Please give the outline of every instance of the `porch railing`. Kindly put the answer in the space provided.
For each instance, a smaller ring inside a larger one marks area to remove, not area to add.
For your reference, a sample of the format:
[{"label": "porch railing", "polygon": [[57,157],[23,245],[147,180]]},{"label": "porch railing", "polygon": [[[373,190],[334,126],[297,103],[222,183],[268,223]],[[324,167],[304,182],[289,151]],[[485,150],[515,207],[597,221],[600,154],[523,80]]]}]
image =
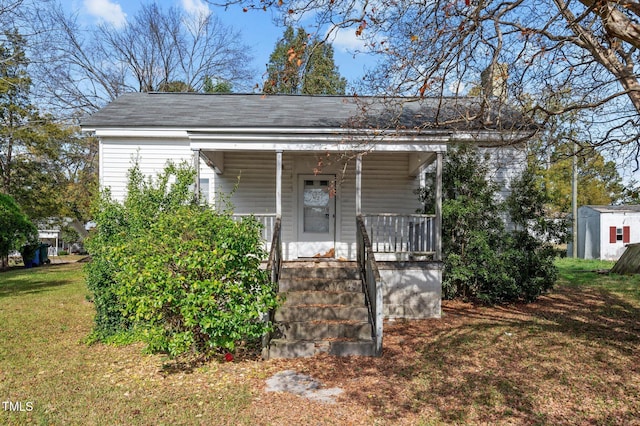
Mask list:
[{"label": "porch railing", "polygon": [[365,227],[363,217],[359,215],[356,218],[356,230],[357,258],[359,269],[361,273],[369,314],[370,321],[372,325],[372,334],[375,344],[375,350],[376,356],[380,356],[382,351],[383,329],[383,295],[382,284],[369,237]]},{"label": "porch railing", "polygon": [[381,213],[379,214],[366,214],[362,215],[365,227],[371,239],[373,251],[377,253],[408,253],[435,254],[435,215],[417,214],[401,214]]},{"label": "porch railing", "polygon": [[[271,282],[273,283],[275,292],[279,292],[279,280],[282,263],[281,225],[281,220],[279,217],[275,217],[270,250],[266,269],[270,276]],[[263,357],[264,359],[268,359],[269,350],[268,349],[271,337],[271,333],[267,333],[262,337]],[[264,317],[265,322],[274,322],[275,310],[270,310]]]},{"label": "porch railing", "polygon": [[247,217],[253,217],[259,222],[263,225],[261,232],[261,237],[268,249],[267,243],[271,242],[273,237],[273,231],[275,226],[276,218],[276,214],[267,213],[257,214],[238,214],[234,213],[232,216],[235,221],[240,221]]}]

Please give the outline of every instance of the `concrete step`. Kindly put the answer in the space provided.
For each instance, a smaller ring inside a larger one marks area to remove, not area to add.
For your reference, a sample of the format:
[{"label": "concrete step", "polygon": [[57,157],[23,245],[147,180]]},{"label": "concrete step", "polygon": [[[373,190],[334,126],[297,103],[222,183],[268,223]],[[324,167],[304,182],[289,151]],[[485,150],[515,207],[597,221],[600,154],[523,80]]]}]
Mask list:
[{"label": "concrete step", "polygon": [[362,282],[358,279],[338,279],[287,277],[281,277],[279,280],[279,292],[302,291],[319,291],[342,292],[362,292]]},{"label": "concrete step", "polygon": [[270,344],[269,351],[269,358],[285,358],[308,357],[323,353],[327,353],[338,356],[375,356],[375,344],[371,339],[365,340],[339,340],[305,341],[301,340],[297,341],[291,341],[283,339],[273,339]]},{"label": "concrete step", "polygon": [[275,314],[275,322],[292,322],[348,320],[365,322],[368,321],[368,311],[366,306],[362,306],[358,307],[352,306],[335,305],[331,306],[294,306],[292,307],[284,305],[277,310]]},{"label": "concrete step", "polygon": [[298,278],[309,278],[332,279],[360,279],[360,274],[357,266],[349,266],[333,267],[321,266],[317,267],[305,266],[289,266],[285,265],[281,270],[280,277],[281,279]]},{"label": "concrete step", "polygon": [[298,267],[302,267],[310,269],[325,268],[335,269],[336,268],[340,268],[357,267],[357,261],[343,261],[328,259],[317,259],[313,260],[307,259],[309,260],[288,260],[283,262],[283,267],[291,267],[295,268]]},{"label": "concrete step", "polygon": [[348,321],[339,322],[339,321],[311,321],[307,322],[285,322],[276,324],[277,329],[276,334],[284,339],[291,341],[296,340],[304,340],[309,341],[316,340],[320,341],[330,339],[345,339],[366,340],[371,338],[372,332],[371,326],[368,322]]},{"label": "concrete step", "polygon": [[358,268],[356,262],[346,262],[319,260],[315,261],[286,262],[281,271],[279,282],[279,290],[285,301],[275,314],[275,339],[271,340],[268,352],[269,358],[288,358],[313,356],[320,353],[327,353],[340,356],[354,355],[375,356],[375,345],[371,338],[372,328],[368,321],[368,314]]},{"label": "concrete step", "polygon": [[279,294],[285,299],[284,306],[315,305],[348,305],[363,306],[365,303],[365,296],[363,292],[340,292],[318,291],[291,291]]}]

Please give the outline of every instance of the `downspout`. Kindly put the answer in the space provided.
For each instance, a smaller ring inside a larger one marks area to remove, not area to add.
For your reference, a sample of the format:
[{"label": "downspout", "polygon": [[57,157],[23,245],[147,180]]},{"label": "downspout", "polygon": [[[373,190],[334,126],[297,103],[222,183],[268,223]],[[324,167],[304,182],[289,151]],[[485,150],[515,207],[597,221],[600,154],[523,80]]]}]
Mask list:
[{"label": "downspout", "polygon": [[443,193],[442,188],[443,152],[437,152],[436,157],[436,180],[435,184],[436,188],[435,201],[435,223],[436,227],[434,247],[435,249],[435,261],[442,261],[442,199]]}]

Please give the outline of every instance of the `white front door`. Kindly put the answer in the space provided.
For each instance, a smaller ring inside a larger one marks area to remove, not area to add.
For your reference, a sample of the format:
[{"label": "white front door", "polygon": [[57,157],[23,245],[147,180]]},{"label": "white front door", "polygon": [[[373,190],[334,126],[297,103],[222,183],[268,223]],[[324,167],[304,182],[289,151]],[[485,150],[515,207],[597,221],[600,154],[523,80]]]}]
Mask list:
[{"label": "white front door", "polygon": [[335,206],[335,175],[300,175],[299,180],[298,213],[298,257],[334,257],[335,235]]}]

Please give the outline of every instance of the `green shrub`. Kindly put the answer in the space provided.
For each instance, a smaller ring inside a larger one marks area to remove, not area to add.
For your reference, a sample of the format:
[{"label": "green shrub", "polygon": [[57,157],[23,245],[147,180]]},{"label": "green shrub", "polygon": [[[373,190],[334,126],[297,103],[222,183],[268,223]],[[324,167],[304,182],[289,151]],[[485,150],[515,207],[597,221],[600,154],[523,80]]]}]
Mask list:
[{"label": "green shrub", "polygon": [[116,272],[117,294],[125,304],[124,314],[134,322],[143,323],[151,350],[166,352],[173,356],[187,352],[206,353],[219,348],[232,350],[238,341],[260,337],[266,330],[261,316],[275,306],[275,295],[267,273],[259,268],[261,259],[265,256],[259,236],[259,224],[255,221],[234,222],[229,215],[219,215],[196,206],[184,206],[168,214],[161,214],[145,233],[123,245],[114,261],[123,267]]},{"label": "green shrub", "polygon": [[[269,329],[269,324],[262,321],[262,314],[275,307],[276,294],[267,274],[258,267],[265,256],[260,237],[260,224],[254,220],[233,221],[229,211],[218,213],[196,202],[191,189],[194,173],[188,166],[170,166],[154,180],[144,179],[136,165],[130,172],[127,198],[122,205],[113,201],[107,191],[101,196],[96,215],[97,230],[87,244],[93,259],[89,266],[88,285],[93,292],[97,311],[94,338],[114,341],[113,335],[129,330],[144,335],[151,351],[160,351],[175,356],[188,352],[207,354],[221,348],[232,350],[238,341],[259,337]],[[176,181],[169,185],[171,175]]]},{"label": "green shrub", "polygon": [[[465,144],[447,152],[443,173],[443,297],[447,299],[460,298],[488,304],[535,300],[541,294],[551,289],[557,277],[557,271],[554,264],[555,252],[550,242],[561,237],[564,224],[546,220],[544,206],[547,199],[541,183],[529,169],[511,183],[511,194],[504,203],[497,201],[498,186],[488,181],[489,169],[488,159],[481,156],[476,148]],[[433,195],[427,187],[420,190],[420,196],[423,201],[433,200]],[[511,230],[507,229],[506,220],[510,225]],[[426,212],[431,207],[427,204]]]},{"label": "green shrub", "polygon": [[59,255],[57,256],[65,256],[69,255],[68,251],[64,250],[59,250],[57,254]]}]

